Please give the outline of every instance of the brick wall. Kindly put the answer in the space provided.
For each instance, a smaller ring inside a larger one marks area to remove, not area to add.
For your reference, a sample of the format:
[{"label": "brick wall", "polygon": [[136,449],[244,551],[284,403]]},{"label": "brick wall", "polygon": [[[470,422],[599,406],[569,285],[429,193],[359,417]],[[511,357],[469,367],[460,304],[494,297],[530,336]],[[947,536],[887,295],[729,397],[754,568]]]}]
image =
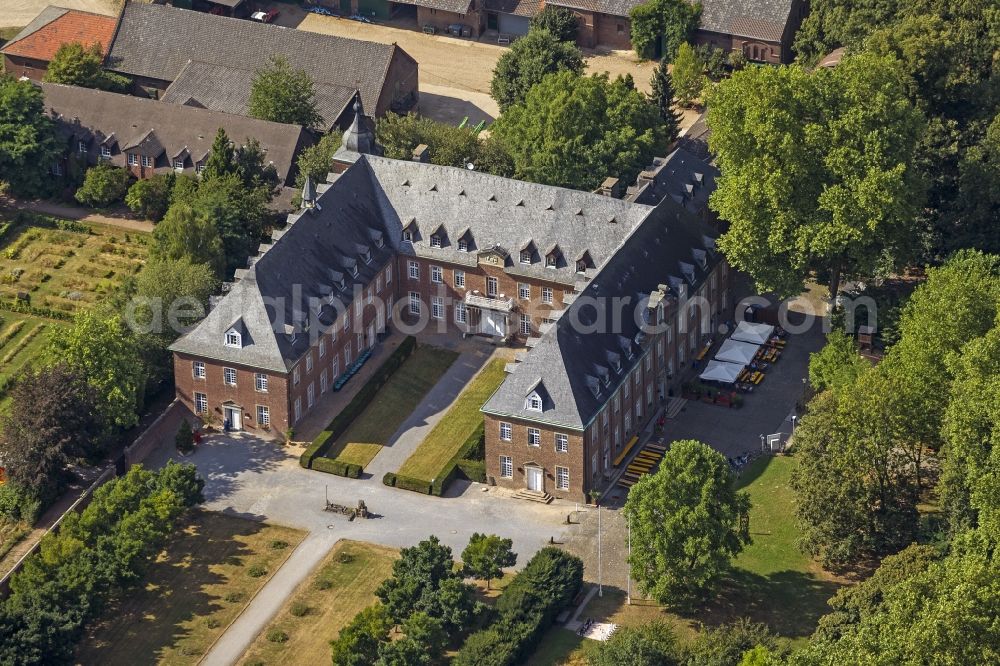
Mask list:
[{"label": "brick wall", "polygon": [[418,64],[414,59],[401,50],[397,49],[390,62],[384,86],[380,94],[376,110],[365,110],[380,118],[393,109],[393,105],[398,105],[401,110],[416,105],[419,99],[418,86]]},{"label": "brick wall", "polygon": [[[487,414],[485,420],[486,462],[488,473],[495,478],[498,485],[513,489],[523,489],[527,487],[526,466],[538,466],[543,470],[543,490],[553,496],[574,501],[586,501],[584,478],[584,462],[588,457],[582,432],[565,429],[541,429],[539,446],[529,446],[528,429],[538,426],[529,422],[513,419],[502,419]],[[557,488],[556,467],[565,467],[569,473],[569,489]],[[512,478],[503,478],[500,472],[500,456],[509,456],[512,460]],[[567,436],[567,452],[557,452],[555,445],[556,433]],[[500,422],[511,424],[511,441],[500,440]]]},{"label": "brick wall", "polygon": [[595,14],[594,21],[594,29],[597,45],[617,50],[631,50],[630,31],[630,22],[628,18],[602,14]]},{"label": "brick wall", "polygon": [[3,61],[4,71],[8,74],[17,78],[24,76],[32,80],[41,81],[47,71],[48,61],[34,59],[15,56],[3,55]]},{"label": "brick wall", "polygon": [[449,26],[453,24],[459,24],[470,28],[472,37],[478,37],[481,32],[481,20],[479,11],[474,10],[466,14],[461,14],[417,6],[417,27],[422,30],[424,26],[434,26],[439,33],[446,33]]}]

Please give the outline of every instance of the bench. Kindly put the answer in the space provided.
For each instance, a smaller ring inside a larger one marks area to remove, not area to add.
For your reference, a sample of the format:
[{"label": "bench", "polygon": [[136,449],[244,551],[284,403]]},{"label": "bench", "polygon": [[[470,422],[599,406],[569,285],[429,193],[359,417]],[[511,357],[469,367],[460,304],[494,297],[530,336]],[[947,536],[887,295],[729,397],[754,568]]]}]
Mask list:
[{"label": "bench", "polygon": [[629,441],[623,449],[613,461],[613,466],[618,467],[638,441],[638,436],[633,436]]}]

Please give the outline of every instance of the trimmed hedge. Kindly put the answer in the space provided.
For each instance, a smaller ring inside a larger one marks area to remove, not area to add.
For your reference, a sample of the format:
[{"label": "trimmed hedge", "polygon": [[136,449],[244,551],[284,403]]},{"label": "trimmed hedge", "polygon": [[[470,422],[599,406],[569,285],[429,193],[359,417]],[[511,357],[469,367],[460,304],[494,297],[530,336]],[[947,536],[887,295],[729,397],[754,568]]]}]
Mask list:
[{"label": "trimmed hedge", "polygon": [[418,492],[424,494],[432,494],[432,485],[428,482],[424,480],[406,476],[399,475],[395,475],[395,487],[398,488]]},{"label": "trimmed hedge", "polygon": [[486,476],[485,461],[462,459],[458,461],[457,467],[467,479],[474,482],[486,483]]},{"label": "trimmed hedge", "polygon": [[452,662],[452,666],[510,666],[523,662],[532,653],[546,631],[553,623],[557,615],[570,604],[582,586],[583,564],[580,559],[554,547],[546,547],[539,551],[528,563],[523,571],[517,574],[501,595],[495,607],[498,617],[490,626],[469,636],[465,643]]},{"label": "trimmed hedge", "polygon": [[[481,422],[463,444],[445,468],[444,472],[439,478],[435,479],[432,489],[432,495],[441,496],[451,483],[461,475],[469,481],[485,482],[485,463],[480,459],[484,458],[484,432],[485,422]],[[466,469],[472,470],[472,474],[467,473]],[[482,473],[477,472],[481,465]]]},{"label": "trimmed hedge", "polygon": [[409,335],[375,372],[369,380],[358,392],[350,402],[313,441],[300,456],[300,466],[313,469],[314,461],[325,447],[346,431],[351,424],[369,404],[388,379],[412,353],[416,346],[416,339]]},{"label": "trimmed hedge", "polygon": [[390,487],[394,487],[396,482],[396,474],[392,472],[387,472],[383,477],[383,484]]},{"label": "trimmed hedge", "polygon": [[317,457],[312,460],[312,465],[311,469],[340,476],[351,478],[359,478],[362,471],[362,467],[354,463],[347,463],[333,459],[322,457]]}]

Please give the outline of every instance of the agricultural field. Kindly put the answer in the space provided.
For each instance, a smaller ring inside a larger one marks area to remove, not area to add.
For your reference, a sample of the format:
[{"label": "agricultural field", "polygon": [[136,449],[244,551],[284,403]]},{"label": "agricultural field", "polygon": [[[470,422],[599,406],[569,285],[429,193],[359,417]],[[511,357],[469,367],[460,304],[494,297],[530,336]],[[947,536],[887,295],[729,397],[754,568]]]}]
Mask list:
[{"label": "agricultural field", "polygon": [[305,536],[301,530],[261,523],[219,513],[197,511],[147,569],[144,579],[136,591],[105,609],[103,614],[88,630],[77,651],[77,663],[111,666],[137,664],[196,664],[282,564]]},{"label": "agricultural field", "polygon": [[67,221],[23,213],[0,225],[0,301],[19,299],[37,308],[70,315],[110,294],[121,285],[124,279],[137,273],[148,256],[149,234],[102,225]]},{"label": "agricultural field", "polygon": [[66,326],[66,322],[27,315],[0,310],[0,396],[6,393],[12,379],[29,366],[45,346],[50,338],[52,332]]},{"label": "agricultural field", "polygon": [[296,590],[272,621],[255,640],[239,663],[244,666],[263,664],[271,665],[290,664],[324,664],[330,661],[330,641],[336,638],[340,630],[359,612],[376,601],[374,593],[379,584],[391,575],[392,564],[399,555],[395,550],[366,543],[342,540],[331,551],[324,560]]}]

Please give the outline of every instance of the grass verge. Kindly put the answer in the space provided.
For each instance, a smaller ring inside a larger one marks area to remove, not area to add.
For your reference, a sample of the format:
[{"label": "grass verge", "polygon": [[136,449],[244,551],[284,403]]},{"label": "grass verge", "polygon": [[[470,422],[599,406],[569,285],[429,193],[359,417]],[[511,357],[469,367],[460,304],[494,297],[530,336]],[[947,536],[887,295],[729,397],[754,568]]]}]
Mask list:
[{"label": "grass verge", "polygon": [[118,603],[110,605],[90,629],[77,652],[78,663],[131,666],[137,662],[167,664],[195,664],[280,566],[305,535],[301,531],[211,512],[196,512],[149,567],[141,588]]},{"label": "grass verge", "polygon": [[332,458],[341,462],[358,464],[364,468],[390,439],[400,426],[457,358],[458,354],[448,350],[422,345],[416,348],[399,369],[395,371],[378,393],[376,399],[372,401],[322,457]]},{"label": "grass verge", "polygon": [[468,385],[445,415],[436,425],[399,469],[398,474],[429,482],[439,477],[461,447],[482,421],[481,407],[503,381],[505,361],[495,358],[487,364]]},{"label": "grass verge", "polygon": [[[329,641],[336,638],[341,628],[360,611],[375,602],[374,592],[380,583],[391,575],[392,564],[399,555],[394,549],[342,539],[331,551],[324,560],[295,591],[272,621],[257,637],[239,663],[244,665],[257,664],[277,665],[284,664],[329,664],[330,652]],[[285,642],[271,642],[266,636],[281,631],[288,637]]]}]

